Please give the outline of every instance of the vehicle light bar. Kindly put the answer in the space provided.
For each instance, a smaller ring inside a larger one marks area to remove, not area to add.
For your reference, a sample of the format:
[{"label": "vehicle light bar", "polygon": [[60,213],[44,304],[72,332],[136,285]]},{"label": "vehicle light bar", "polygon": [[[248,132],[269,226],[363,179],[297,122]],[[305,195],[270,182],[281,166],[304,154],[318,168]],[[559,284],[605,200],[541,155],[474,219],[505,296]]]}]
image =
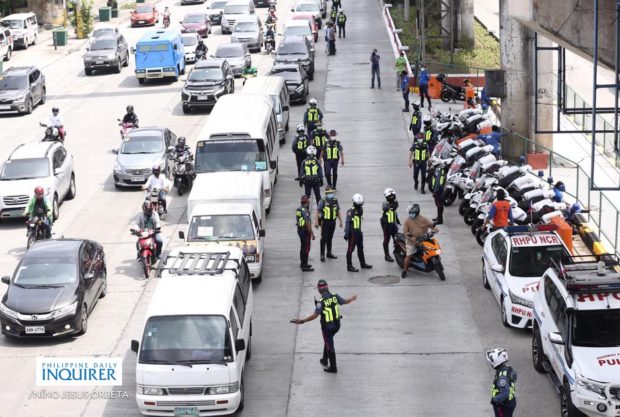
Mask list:
[{"label": "vehicle light bar", "polygon": [[[601,293],[620,292],[620,273],[608,270],[607,267],[614,267],[618,266],[618,261],[616,257],[594,262],[579,262],[566,264],[552,259],[551,264],[565,284],[567,290],[572,293]],[[572,258],[567,258],[568,261],[572,261]]]},{"label": "vehicle light bar", "polygon": [[555,224],[546,224],[536,225],[531,224],[527,225],[508,226],[503,229],[510,235],[512,234],[523,233],[548,232],[557,230],[558,226]]}]

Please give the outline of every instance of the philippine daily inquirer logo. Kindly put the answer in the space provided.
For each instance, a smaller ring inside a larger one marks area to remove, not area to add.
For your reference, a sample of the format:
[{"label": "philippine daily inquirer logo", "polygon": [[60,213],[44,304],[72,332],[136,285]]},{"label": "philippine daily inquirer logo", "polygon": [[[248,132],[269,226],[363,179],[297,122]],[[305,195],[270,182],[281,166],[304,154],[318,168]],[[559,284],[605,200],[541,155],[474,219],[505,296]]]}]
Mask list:
[{"label": "philippine daily inquirer logo", "polygon": [[38,357],[36,369],[36,382],[38,386],[122,386],[122,358],[108,358],[70,357],[60,358]]}]

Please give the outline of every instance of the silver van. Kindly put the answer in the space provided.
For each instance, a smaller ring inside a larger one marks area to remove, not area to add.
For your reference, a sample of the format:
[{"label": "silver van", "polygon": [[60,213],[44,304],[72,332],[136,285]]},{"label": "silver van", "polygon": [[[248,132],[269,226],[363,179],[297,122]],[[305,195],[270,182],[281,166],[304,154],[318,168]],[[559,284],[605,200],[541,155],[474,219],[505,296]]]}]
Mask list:
[{"label": "silver van", "polygon": [[221,34],[231,34],[237,18],[242,15],[255,15],[255,6],[253,0],[229,0],[223,10],[223,14],[221,20]]},{"label": "silver van", "polygon": [[2,26],[11,29],[15,46],[22,46],[25,48],[36,43],[38,34],[38,22],[35,14],[31,12],[26,13],[19,13],[10,15],[2,19],[0,23]]},{"label": "silver van", "polygon": [[289,93],[284,78],[277,76],[259,76],[252,78],[248,78],[242,89],[241,94],[263,95],[268,96],[272,99],[277,118],[278,130],[278,136],[280,144],[285,143],[286,132],[289,130],[289,124],[290,102]]}]

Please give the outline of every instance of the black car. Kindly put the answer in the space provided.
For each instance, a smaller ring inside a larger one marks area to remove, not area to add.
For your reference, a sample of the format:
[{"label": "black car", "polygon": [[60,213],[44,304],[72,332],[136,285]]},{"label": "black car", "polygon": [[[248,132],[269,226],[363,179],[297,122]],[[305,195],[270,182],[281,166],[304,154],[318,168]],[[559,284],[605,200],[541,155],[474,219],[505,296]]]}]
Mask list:
[{"label": "black car", "polygon": [[105,256],[103,247],[94,241],[77,239],[53,239],[36,242],[27,252],[17,267],[13,277],[2,277],[2,282],[9,285],[0,305],[0,322],[3,334],[14,337],[53,337],[86,333],[88,326],[88,318],[98,300],[106,296],[107,286]]},{"label": "black car", "polygon": [[46,86],[45,77],[37,67],[33,66],[25,67],[13,67],[6,70],[0,77],[0,112],[7,111],[31,114],[36,104],[44,104],[46,100]]},{"label": "black car", "polygon": [[107,35],[100,37],[94,39],[89,47],[87,52],[84,56],[84,69],[87,76],[92,74],[94,70],[107,69],[111,69],[116,73],[120,73],[122,68],[129,65],[129,49],[124,37],[120,34],[114,35]]},{"label": "black car", "polygon": [[314,54],[309,40],[304,36],[287,36],[282,41],[276,50],[275,63],[297,63],[301,65],[307,73],[309,80],[313,80],[314,76]]},{"label": "black car", "polygon": [[234,93],[235,86],[234,81],[234,76],[230,65],[226,59],[209,59],[207,60],[199,60],[189,74],[181,94],[183,113],[189,113],[194,108],[203,107],[212,108],[220,97],[226,94]]},{"label": "black car", "polygon": [[293,64],[275,63],[271,70],[271,75],[275,75],[284,78],[288,90],[291,103],[298,102],[305,104],[307,102],[307,98],[309,94],[309,82],[307,74],[303,67],[299,64]]}]

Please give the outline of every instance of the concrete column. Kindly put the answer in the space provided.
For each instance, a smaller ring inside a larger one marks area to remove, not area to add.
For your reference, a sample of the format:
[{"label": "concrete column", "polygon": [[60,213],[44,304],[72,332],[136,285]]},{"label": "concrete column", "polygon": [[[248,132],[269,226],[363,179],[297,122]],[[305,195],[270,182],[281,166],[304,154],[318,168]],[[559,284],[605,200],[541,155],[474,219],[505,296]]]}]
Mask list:
[{"label": "concrete column", "polygon": [[[554,93],[556,89],[555,82],[553,75],[554,62],[554,58],[558,53],[554,51],[540,51],[538,54],[538,88],[533,98],[538,101],[538,114],[533,116],[532,120],[538,120],[538,130],[552,130],[554,126],[553,120],[554,116],[554,107],[553,103]],[[553,148],[553,134],[534,134],[535,126],[532,126],[532,138],[539,144],[549,149]],[[554,43],[538,34],[538,43],[539,47],[552,47]],[[535,111],[533,106],[532,111]]]},{"label": "concrete column", "polygon": [[[500,54],[501,68],[505,71],[506,97],[502,101],[501,123],[504,128],[512,130],[524,136],[529,137],[532,124],[532,105],[530,92],[532,83],[530,57],[529,30],[511,17],[510,9],[516,7],[521,0],[500,0]],[[513,137],[507,137],[504,141],[503,151],[506,156],[516,160],[525,153],[523,142]]]},{"label": "concrete column", "polygon": [[475,40],[474,31],[474,0],[459,0],[458,15],[459,28],[457,37],[459,40],[458,44],[460,48],[466,49],[470,49],[474,47]]},{"label": "concrete column", "polygon": [[442,16],[441,25],[442,29],[441,33],[443,37],[442,44],[443,49],[448,50],[452,47],[451,38],[450,40],[449,33],[451,32],[453,37],[456,33],[454,30],[454,9],[451,13],[452,4],[457,0],[440,0],[441,16]]}]

